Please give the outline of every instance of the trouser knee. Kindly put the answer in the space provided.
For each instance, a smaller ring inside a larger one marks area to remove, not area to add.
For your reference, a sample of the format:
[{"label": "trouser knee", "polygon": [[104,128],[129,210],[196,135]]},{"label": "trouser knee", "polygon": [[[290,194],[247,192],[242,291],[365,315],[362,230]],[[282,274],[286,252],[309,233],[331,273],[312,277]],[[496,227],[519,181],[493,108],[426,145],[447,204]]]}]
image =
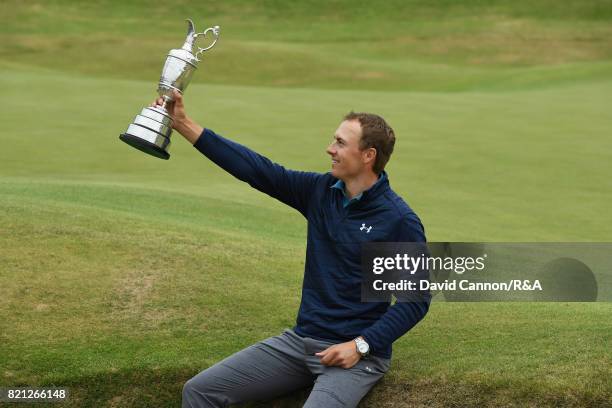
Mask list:
[{"label": "trouser knee", "polygon": [[182,408],[218,408],[227,406],[223,402],[221,398],[213,392],[210,386],[211,384],[206,377],[201,376],[198,378],[194,377],[189,380],[183,385],[182,394]]},{"label": "trouser knee", "polygon": [[191,378],[183,384],[182,392],[183,398],[187,395],[194,393],[194,389],[195,390],[193,378]]}]

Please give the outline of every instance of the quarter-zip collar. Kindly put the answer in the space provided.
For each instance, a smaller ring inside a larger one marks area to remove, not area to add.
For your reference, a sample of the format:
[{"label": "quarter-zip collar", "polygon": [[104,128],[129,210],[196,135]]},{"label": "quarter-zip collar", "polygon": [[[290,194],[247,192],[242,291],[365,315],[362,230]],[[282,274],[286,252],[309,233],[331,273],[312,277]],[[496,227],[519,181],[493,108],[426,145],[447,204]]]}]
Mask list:
[{"label": "quarter-zip collar", "polygon": [[379,191],[384,191],[389,185],[387,174],[383,171],[379,176],[378,180],[369,189],[365,190],[354,197],[350,199],[347,195],[345,189],[345,182],[339,179],[329,188],[340,190],[343,196],[343,207],[345,208],[349,205],[356,202],[365,200],[375,194]]}]

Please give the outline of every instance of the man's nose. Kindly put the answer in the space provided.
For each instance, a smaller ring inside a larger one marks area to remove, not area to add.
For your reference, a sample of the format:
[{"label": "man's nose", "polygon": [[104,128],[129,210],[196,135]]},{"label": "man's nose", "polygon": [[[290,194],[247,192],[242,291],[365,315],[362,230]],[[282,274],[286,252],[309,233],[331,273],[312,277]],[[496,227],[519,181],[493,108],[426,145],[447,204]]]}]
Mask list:
[{"label": "man's nose", "polygon": [[334,148],[333,150],[333,143],[329,145],[326,149],[326,151],[328,154],[333,156],[336,152]]}]

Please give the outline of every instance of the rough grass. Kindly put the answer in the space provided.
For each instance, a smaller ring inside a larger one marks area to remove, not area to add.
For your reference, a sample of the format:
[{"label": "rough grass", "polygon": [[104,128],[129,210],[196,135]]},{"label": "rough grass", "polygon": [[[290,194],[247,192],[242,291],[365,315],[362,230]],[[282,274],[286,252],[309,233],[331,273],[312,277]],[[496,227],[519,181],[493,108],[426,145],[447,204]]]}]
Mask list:
[{"label": "rough grass", "polygon": [[[3,275],[0,309],[3,313],[1,354],[12,357],[3,362],[2,381],[11,385],[50,384],[72,387],[70,406],[176,406],[181,384],[204,367],[257,340],[292,324],[299,297],[303,252],[302,237],[295,237],[294,214],[229,203],[210,197],[176,195],[169,192],[105,186],[32,184],[27,190],[18,183],[3,183]],[[611,330],[608,304],[462,304],[434,303],[429,317],[396,345],[392,371],[362,405],[374,407],[505,405],[574,406],[603,404],[610,396],[610,357],[607,351]],[[262,222],[241,213],[279,221],[274,235],[262,227]],[[306,392],[274,402],[271,406],[292,406],[306,397]],[[209,219],[201,214],[220,214]]]}]

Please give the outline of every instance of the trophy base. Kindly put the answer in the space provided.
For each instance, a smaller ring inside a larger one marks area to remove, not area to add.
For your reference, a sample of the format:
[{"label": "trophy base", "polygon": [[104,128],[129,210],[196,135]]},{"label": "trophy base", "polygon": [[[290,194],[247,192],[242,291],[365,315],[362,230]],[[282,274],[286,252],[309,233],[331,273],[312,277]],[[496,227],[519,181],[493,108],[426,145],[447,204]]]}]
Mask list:
[{"label": "trophy base", "polygon": [[172,120],[165,109],[154,107],[147,107],[142,110],[140,114],[136,116],[133,122],[128,127],[125,133],[120,135],[120,139],[129,145],[152,156],[167,160],[171,157],[168,151],[172,129]]},{"label": "trophy base", "polygon": [[139,150],[156,157],[166,160],[170,159],[170,154],[166,151],[153,143],[147,141],[136,136],[124,133],[120,135],[120,139],[131,146]]}]

